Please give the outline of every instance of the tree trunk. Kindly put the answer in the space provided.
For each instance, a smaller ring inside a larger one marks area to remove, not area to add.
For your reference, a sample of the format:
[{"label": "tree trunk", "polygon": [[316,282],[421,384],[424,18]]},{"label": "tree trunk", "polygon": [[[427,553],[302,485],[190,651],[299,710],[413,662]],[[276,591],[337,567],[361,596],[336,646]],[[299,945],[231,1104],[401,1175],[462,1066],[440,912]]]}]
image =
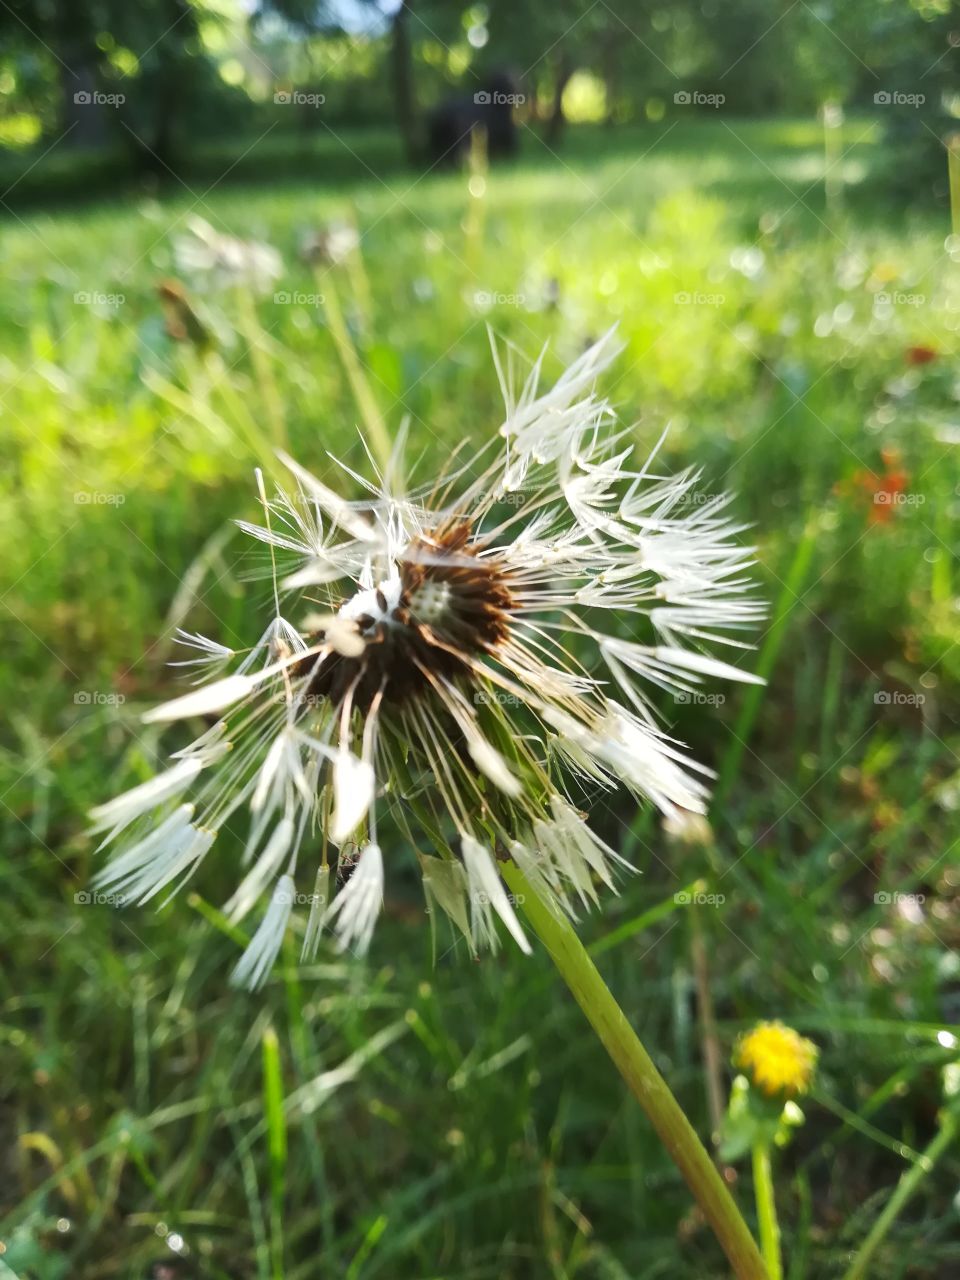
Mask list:
[{"label": "tree trunk", "polygon": [[100,147],[105,140],[104,107],[96,101],[97,80],[94,68],[83,61],[86,52],[62,46],[58,66],[60,97],[59,128],[69,131],[66,144],[73,147]]},{"label": "tree trunk", "polygon": [[412,0],[403,0],[393,20],[391,54],[393,80],[394,102],[398,128],[406,159],[412,163],[417,157],[412,56],[412,43],[410,31],[410,21],[412,9]]},{"label": "tree trunk", "polygon": [[575,65],[569,54],[563,51],[558,60],[552,107],[547,126],[546,136],[548,143],[555,144],[559,142],[565,126],[566,122],[563,110],[563,98],[564,92],[575,70]]},{"label": "tree trunk", "polygon": [[610,27],[605,33],[602,49],[603,74],[605,93],[605,126],[610,127],[615,124],[617,116],[617,108],[620,92],[620,40],[617,32]]},{"label": "tree trunk", "polygon": [[90,32],[90,20],[74,0],[58,0],[47,16],[49,25],[45,29],[46,43],[54,50],[57,63],[59,98],[58,128],[68,132],[67,145],[79,147],[96,147],[102,145],[105,135],[103,105],[96,101],[98,51]]}]

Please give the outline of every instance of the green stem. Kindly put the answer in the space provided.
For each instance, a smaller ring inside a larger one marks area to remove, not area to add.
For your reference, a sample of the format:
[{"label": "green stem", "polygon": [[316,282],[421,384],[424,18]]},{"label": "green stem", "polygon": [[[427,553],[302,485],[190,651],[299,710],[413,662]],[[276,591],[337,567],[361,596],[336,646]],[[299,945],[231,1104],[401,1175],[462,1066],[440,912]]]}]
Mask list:
[{"label": "green stem", "polygon": [[780,1245],[780,1232],[776,1206],[769,1144],[759,1141],[753,1148],[753,1179],[762,1254],[771,1280],[782,1280],[782,1271]]},{"label": "green stem", "polygon": [[953,1111],[944,1111],[941,1116],[941,1123],[939,1131],[910,1169],[904,1173],[881,1214],[879,1215],[844,1276],[844,1280],[861,1280],[868,1275],[868,1268],[876,1251],[885,1238],[899,1215],[924,1178],[931,1172],[937,1160],[956,1138],[958,1130],[958,1114]]},{"label": "green stem", "polygon": [[501,872],[534,929],[620,1074],[645,1111],[671,1157],[680,1170],[725,1253],[738,1280],[769,1280],[760,1253],[724,1182],[686,1116],[616,1002],[569,922],[546,905],[534,892],[518,868],[510,862],[500,864]]}]

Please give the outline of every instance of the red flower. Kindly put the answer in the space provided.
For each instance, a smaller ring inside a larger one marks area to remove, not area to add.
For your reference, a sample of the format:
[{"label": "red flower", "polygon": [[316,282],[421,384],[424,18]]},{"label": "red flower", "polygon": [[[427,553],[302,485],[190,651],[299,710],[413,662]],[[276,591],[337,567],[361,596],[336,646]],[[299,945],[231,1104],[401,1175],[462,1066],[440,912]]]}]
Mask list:
[{"label": "red flower", "polygon": [[933,347],[926,345],[916,345],[906,349],[905,355],[908,364],[914,366],[921,366],[929,363],[937,359],[938,353]]},{"label": "red flower", "polygon": [[864,468],[855,472],[850,481],[837,485],[835,491],[842,496],[854,496],[868,501],[870,505],[867,519],[870,524],[885,524],[890,522],[901,501],[899,495],[903,493],[909,481],[909,473],[899,467],[900,455],[897,449],[887,447],[880,451],[885,470],[878,472]]}]

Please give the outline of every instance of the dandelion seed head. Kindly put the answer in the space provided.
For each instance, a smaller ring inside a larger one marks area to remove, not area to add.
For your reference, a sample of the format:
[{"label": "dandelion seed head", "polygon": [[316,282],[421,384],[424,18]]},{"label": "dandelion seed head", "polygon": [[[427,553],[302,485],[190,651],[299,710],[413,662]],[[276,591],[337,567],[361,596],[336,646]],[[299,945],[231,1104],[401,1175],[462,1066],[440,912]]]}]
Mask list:
[{"label": "dandelion seed head", "polygon": [[[494,558],[481,558],[469,542],[470,526],[465,524],[417,537],[399,553],[397,574],[351,596],[340,606],[333,623],[333,645],[343,660],[331,663],[323,653],[304,658],[295,671],[299,675],[310,675],[309,694],[328,697],[332,706],[339,707],[349,694],[356,709],[366,711],[381,690],[386,704],[401,702],[423,693],[435,678],[450,680],[470,675],[470,659],[494,651],[509,632],[508,616],[512,603],[507,574]],[[322,629],[312,638],[321,645],[327,641],[327,631]]]},{"label": "dandelion seed head", "polygon": [[[352,500],[284,454],[292,485],[268,497],[258,476],[263,521],[240,526],[269,551],[275,613],[247,653],[186,633],[180,637],[200,655],[189,664],[217,676],[147,714],[157,724],[217,714],[219,723],[180,751],[172,768],[97,809],[94,824],[110,841],[124,832],[128,843],[105,873],[144,898],[194,872],[226,823],[246,811],[245,878],[227,906],[234,920],[269,901],[233,981],[254,986],[266,981],[292,914],[300,863],[309,884],[337,885],[331,902],[311,901],[304,954],[312,956],[325,929],[338,947],[364,952],[371,944],[388,870],[404,848],[416,848],[428,900],[476,950],[496,946],[501,927],[524,952],[530,947],[497,865],[512,858],[538,896],[571,917],[597,903],[628,864],[594,831],[574,798],[623,785],[674,821],[707,807],[709,774],[667,733],[647,690],[687,693],[708,678],[755,680],[743,663],[744,634],[764,613],[751,594],[749,549],[741,546],[722,497],[694,502],[695,473],[660,476],[653,455],[637,469],[610,407],[594,390],[595,378],[617,351],[608,333],[543,391],[541,358],[518,388],[512,353],[494,353],[507,410],[497,441],[416,487],[404,474],[401,438],[391,463],[373,482],[342,466]],[[726,645],[726,662],[706,651]]]}]

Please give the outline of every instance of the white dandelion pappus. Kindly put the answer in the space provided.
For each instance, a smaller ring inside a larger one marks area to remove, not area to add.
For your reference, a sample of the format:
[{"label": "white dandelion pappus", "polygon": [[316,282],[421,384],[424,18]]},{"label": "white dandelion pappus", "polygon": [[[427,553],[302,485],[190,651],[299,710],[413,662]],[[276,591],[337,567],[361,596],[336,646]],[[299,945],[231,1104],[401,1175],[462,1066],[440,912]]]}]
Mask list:
[{"label": "white dandelion pappus", "polygon": [[[740,635],[764,616],[746,572],[752,560],[721,498],[695,501],[693,471],[668,479],[654,471],[657,450],[639,470],[630,469],[631,448],[593,384],[617,351],[612,331],[592,346],[546,392],[540,392],[541,357],[517,394],[495,351],[506,407],[498,456],[489,447],[428,487],[408,489],[402,481],[402,440],[386,472],[351,502],[282,454],[296,485],[268,500],[258,473],[265,522],[240,526],[270,549],[275,613],[258,642],[228,674],[233,654],[212,640],[183,635],[220,677],[147,713],[149,721],[220,717],[166,772],[95,810],[95,826],[110,841],[130,826],[132,843],[99,877],[143,900],[196,869],[218,833],[241,809],[250,814],[242,883],[227,907],[239,921],[275,885],[269,908],[232,977],[239,985],[258,986],[269,974],[290,917],[303,846],[321,845],[306,872],[315,886],[302,955],[311,959],[326,925],[340,948],[368,949],[382,904],[390,844],[377,825],[385,816],[417,852],[429,908],[444,913],[473,949],[497,946],[497,919],[524,952],[530,948],[497,864],[512,858],[535,893],[569,916],[595,903],[625,861],[593,832],[571,797],[572,786],[609,790],[621,784],[674,820],[706,810],[709,774],[663,731],[641,681],[677,694],[713,677],[757,681],[748,671],[703,652],[705,644],[745,647]],[[597,671],[580,664],[591,651],[602,661]]]},{"label": "white dandelion pappus", "polygon": [[245,285],[260,293],[267,291],[283,272],[282,258],[274,247],[260,241],[244,240],[219,232],[205,219],[196,214],[187,218],[187,232],[174,240],[174,255],[178,271],[187,276],[201,277],[216,287]]}]

